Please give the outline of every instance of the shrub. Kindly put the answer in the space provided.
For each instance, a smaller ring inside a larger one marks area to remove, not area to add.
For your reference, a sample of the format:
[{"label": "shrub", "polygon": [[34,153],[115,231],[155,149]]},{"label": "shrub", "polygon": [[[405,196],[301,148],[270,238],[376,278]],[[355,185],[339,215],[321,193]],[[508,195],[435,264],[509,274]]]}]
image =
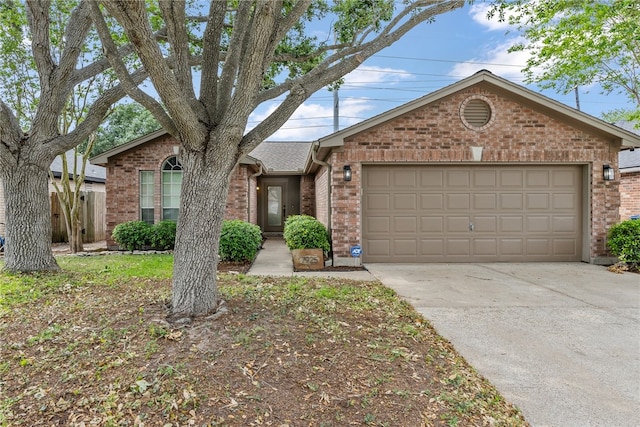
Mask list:
[{"label": "shrub", "polygon": [[176,236],[176,221],[166,220],[158,223],[154,224],[151,230],[151,245],[154,249],[161,250],[170,250],[174,248]]},{"label": "shrub", "polygon": [[617,256],[623,262],[630,264],[640,264],[640,220],[627,220],[615,225],[611,227],[608,233],[608,240],[607,244],[613,254]]},{"label": "shrub", "polygon": [[244,262],[251,261],[255,258],[256,254],[262,243],[262,234],[259,226],[240,220],[224,220],[220,237],[219,252],[221,260],[235,262]]},{"label": "shrub", "polygon": [[329,237],[325,226],[319,221],[311,216],[303,215],[294,215],[287,218],[285,222],[283,237],[289,249],[308,249],[319,248],[326,252],[330,251]]},{"label": "shrub", "polygon": [[144,221],[130,221],[116,225],[112,233],[112,237],[119,246],[127,250],[133,251],[151,245],[151,234],[152,226]]}]

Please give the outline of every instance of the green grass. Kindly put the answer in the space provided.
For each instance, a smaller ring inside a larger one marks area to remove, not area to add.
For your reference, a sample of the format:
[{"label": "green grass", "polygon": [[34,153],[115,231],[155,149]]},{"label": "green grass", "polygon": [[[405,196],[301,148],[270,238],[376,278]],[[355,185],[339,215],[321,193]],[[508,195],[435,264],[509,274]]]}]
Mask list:
[{"label": "green grass", "polygon": [[[155,280],[171,279],[173,268],[173,256],[169,254],[156,254],[152,255],[123,255],[79,257],[73,256],[58,257],[57,261],[62,270],[61,272],[15,273],[0,271],[0,312],[16,304],[33,301],[52,293],[71,290],[79,287],[96,284],[112,286],[134,278],[143,278]],[[4,265],[4,261],[0,261],[0,270]]]}]

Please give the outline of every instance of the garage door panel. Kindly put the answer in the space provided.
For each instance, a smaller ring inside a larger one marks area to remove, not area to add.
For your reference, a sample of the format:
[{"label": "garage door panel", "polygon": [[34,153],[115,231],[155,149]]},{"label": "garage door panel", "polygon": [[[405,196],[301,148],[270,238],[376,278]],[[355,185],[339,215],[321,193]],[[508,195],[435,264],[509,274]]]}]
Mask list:
[{"label": "garage door panel", "polygon": [[527,194],[526,201],[526,206],[528,210],[549,210],[550,208],[549,194],[545,193],[533,193]]},{"label": "garage door panel", "polygon": [[473,194],[472,199],[473,197],[473,208],[477,210],[490,210],[495,211],[497,208],[497,194],[493,193],[481,193],[479,194]]},{"label": "garage door panel", "polygon": [[414,216],[397,216],[393,218],[393,233],[417,233],[418,229],[417,228],[417,218]]},{"label": "garage door panel", "polygon": [[524,171],[516,169],[498,169],[500,188],[523,188],[524,184]]},{"label": "garage door panel", "polygon": [[417,194],[394,194],[393,201],[393,210],[417,210]]},{"label": "garage door panel", "polygon": [[365,205],[366,209],[370,212],[387,211],[391,209],[391,194],[368,194],[365,199]]},{"label": "garage door panel", "polygon": [[523,233],[524,217],[522,216],[499,216],[499,222],[500,226],[499,228],[499,232],[504,233]]},{"label": "garage door panel", "polygon": [[417,170],[393,170],[393,183],[396,188],[409,188],[413,189],[416,188],[417,182]]},{"label": "garage door panel", "polygon": [[400,256],[404,256],[417,257],[417,239],[407,239],[399,238],[394,240],[393,245],[393,254]]},{"label": "garage door panel", "polygon": [[541,188],[539,187],[548,188],[550,185],[550,171],[537,169],[535,170],[530,170],[526,171],[526,183],[527,187],[532,188]]},{"label": "garage door panel", "polygon": [[444,208],[444,194],[440,193],[436,193],[430,194],[420,193],[421,202],[420,206],[421,210],[431,210],[442,211]]},{"label": "garage door panel", "polygon": [[381,217],[375,217],[371,216],[365,219],[366,223],[366,228],[372,233],[384,233],[386,234],[391,232],[390,222],[391,218],[387,216]]},{"label": "garage door panel", "polygon": [[470,248],[471,250],[471,238],[465,238],[462,239],[458,238],[452,238],[447,240],[446,249],[446,255],[453,256],[463,256],[467,257],[471,255]]},{"label": "garage door panel", "polygon": [[574,193],[557,193],[552,195],[552,207],[554,211],[563,210],[575,211],[578,207],[577,202],[577,195]]},{"label": "garage door panel", "polygon": [[448,216],[446,222],[446,228],[445,233],[465,233],[469,232],[470,217],[466,216]]},{"label": "garage door panel", "polygon": [[474,233],[489,233],[496,234],[498,230],[497,224],[498,220],[496,216],[475,216],[472,221],[474,228]]},{"label": "garage door panel", "polygon": [[447,201],[446,206],[448,210],[470,210],[470,194],[466,193],[453,193],[445,195]]},{"label": "garage door panel", "polygon": [[445,252],[445,243],[444,239],[423,239],[420,241],[421,247],[421,251],[420,255],[428,257],[437,257],[438,259],[442,259]]},{"label": "garage door panel", "polygon": [[364,165],[363,170],[362,212],[363,262],[425,262],[580,261],[582,246],[582,190],[582,170],[581,166],[527,165],[490,166],[474,165]]},{"label": "garage door panel", "polygon": [[429,188],[443,188],[445,179],[444,178],[444,169],[420,169],[420,187],[424,189]]},{"label": "garage door panel", "polygon": [[576,239],[553,239],[553,254],[560,256],[575,256],[578,252],[578,248]]},{"label": "garage door panel", "polygon": [[440,234],[444,232],[444,216],[430,216],[428,217],[421,217],[421,226],[420,231],[422,234],[427,233],[432,233]]},{"label": "garage door panel", "polygon": [[518,210],[518,211],[522,210],[524,205],[523,201],[524,199],[524,195],[520,193],[500,193],[499,196],[500,203],[499,208],[502,210]]},{"label": "garage door panel", "polygon": [[479,256],[489,256],[494,258],[498,256],[498,247],[497,238],[474,238],[473,243],[474,255]]}]

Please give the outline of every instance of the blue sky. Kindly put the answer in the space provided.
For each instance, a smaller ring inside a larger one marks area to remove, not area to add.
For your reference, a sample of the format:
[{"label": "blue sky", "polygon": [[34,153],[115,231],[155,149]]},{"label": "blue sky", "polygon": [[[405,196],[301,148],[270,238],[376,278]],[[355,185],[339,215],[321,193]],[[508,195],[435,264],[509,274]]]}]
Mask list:
[{"label": "blue sky", "polygon": [[[487,3],[477,3],[436,17],[436,22],[422,24],[393,45],[364,62],[361,67],[346,77],[345,83],[339,91],[340,103],[340,129],[347,127],[434,91],[471,75],[482,68],[519,84],[524,84],[524,76],[521,72],[527,57],[526,52],[508,53],[508,48],[516,42],[518,34],[503,23],[486,20]],[[270,140],[314,140],[333,132],[333,96],[328,90],[321,90],[312,96]],[[604,112],[625,107],[632,107],[623,95],[601,95],[598,87],[579,88],[580,107],[582,111],[598,117]],[[531,89],[572,107],[576,106],[574,93],[564,95],[549,91],[541,91],[534,85],[526,85]],[[250,126],[254,125],[275,106],[274,102],[264,105],[251,116]]]}]

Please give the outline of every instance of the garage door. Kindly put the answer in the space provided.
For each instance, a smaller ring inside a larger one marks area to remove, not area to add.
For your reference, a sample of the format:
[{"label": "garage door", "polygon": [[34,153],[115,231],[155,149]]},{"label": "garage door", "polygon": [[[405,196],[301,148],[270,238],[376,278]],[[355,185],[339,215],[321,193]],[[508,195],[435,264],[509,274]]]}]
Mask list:
[{"label": "garage door", "polygon": [[581,167],[577,166],[375,166],[363,166],[363,198],[362,202],[363,262],[486,262],[581,261]]}]

